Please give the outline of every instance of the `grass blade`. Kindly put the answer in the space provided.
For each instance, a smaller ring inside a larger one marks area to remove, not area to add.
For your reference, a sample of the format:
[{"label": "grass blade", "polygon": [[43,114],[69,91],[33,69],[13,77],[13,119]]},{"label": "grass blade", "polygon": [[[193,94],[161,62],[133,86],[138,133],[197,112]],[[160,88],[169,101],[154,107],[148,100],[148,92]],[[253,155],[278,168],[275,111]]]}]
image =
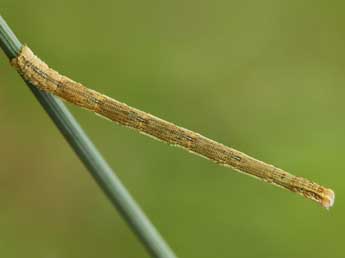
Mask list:
[{"label": "grass blade", "polygon": [[[111,168],[85,133],[76,120],[61,101],[55,97],[39,90],[27,81],[25,81],[39,102],[48,114],[70,145],[80,159],[84,164],[98,184],[113,204],[118,210],[134,232],[142,242],[146,248],[153,257],[164,258],[172,258],[176,257],[173,252],[152,224],[145,215]],[[18,54],[22,46],[20,42],[2,17],[0,15],[0,45],[3,50],[9,59],[15,58]]]}]

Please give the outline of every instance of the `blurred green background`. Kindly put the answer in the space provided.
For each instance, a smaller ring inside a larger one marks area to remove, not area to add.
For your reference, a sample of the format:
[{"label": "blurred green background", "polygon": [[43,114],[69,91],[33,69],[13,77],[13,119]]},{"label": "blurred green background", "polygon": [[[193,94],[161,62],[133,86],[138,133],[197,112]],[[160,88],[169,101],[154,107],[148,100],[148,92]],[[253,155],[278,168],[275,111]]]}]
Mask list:
[{"label": "blurred green background", "polygon": [[[344,206],[345,102],[345,37],[344,1],[191,1],[118,1],[104,0],[89,2],[80,0],[48,1],[1,0],[1,13],[22,42],[27,43],[35,53],[58,71],[99,91],[131,105],[193,130],[298,175],[307,177],[335,189],[337,196],[335,207],[329,211],[314,203],[296,195],[250,178],[179,149],[173,148],[69,105],[84,128],[179,257],[193,258],[236,257],[295,258],[310,257],[344,257]],[[0,256],[5,257],[65,258],[118,257],[125,258],[148,257],[145,250],[110,204],[98,187],[1,52],[0,59]]]}]

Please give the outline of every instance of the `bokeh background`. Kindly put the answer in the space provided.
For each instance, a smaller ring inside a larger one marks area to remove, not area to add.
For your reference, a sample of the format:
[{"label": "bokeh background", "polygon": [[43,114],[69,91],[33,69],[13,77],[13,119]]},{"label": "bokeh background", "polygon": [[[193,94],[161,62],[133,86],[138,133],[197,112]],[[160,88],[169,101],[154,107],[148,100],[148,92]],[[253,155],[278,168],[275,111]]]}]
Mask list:
[{"label": "bokeh background", "polygon": [[[71,110],[155,225],[180,257],[197,258],[229,257],[260,258],[344,257],[344,209],[345,102],[345,21],[343,1],[253,1],[156,1],[66,0],[54,1],[32,0],[1,0],[1,13],[22,42],[26,43],[44,60],[57,70],[90,87],[126,103],[198,132],[293,173],[312,179],[334,189],[337,195],[335,207],[328,211],[311,201],[217,165],[177,148],[173,148],[69,105]],[[0,59],[0,251],[1,257],[70,258],[115,257],[132,258],[149,256],[101,191],[1,52]]]}]

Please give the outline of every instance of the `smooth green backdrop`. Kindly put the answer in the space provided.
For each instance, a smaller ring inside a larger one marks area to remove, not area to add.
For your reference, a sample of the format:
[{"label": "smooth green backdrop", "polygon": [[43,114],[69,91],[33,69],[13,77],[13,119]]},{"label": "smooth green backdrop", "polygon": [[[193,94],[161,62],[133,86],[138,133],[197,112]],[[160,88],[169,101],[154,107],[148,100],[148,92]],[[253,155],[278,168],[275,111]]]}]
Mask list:
[{"label": "smooth green backdrop", "polygon": [[[294,194],[271,186],[149,138],[100,118],[89,112],[70,106],[72,111],[161,233],[181,258],[291,258],[340,258],[344,257],[344,223],[345,88],[345,21],[343,1],[224,1],[220,0],[210,1],[120,1],[102,0],[89,2],[80,0],[47,1],[1,0],[0,11],[21,41],[27,43],[40,57],[57,70],[90,87],[126,103],[198,132],[293,173],[316,181],[334,189],[337,197],[335,207],[328,211],[316,204]],[[14,70],[10,67],[4,54],[0,53],[0,257],[71,258],[115,257],[127,258],[148,257],[146,252],[110,204]]]}]

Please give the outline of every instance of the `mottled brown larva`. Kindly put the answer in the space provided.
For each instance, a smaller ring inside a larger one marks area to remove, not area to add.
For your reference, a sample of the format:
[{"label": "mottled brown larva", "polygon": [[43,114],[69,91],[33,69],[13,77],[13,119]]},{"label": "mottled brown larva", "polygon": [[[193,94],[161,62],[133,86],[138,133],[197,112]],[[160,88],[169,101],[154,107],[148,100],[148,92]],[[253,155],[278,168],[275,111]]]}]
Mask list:
[{"label": "mottled brown larva", "polygon": [[193,153],[213,161],[219,164],[230,167],[238,171],[299,194],[317,202],[327,209],[333,205],[335,196],[333,191],[301,177],[297,177],[286,172],[280,169],[253,158],[241,152],[214,141],[199,134],[166,121],[147,113],[129,106],[86,87],[60,74],[51,68],[37,57],[33,53],[27,46],[24,46],[18,56],[11,61],[13,65],[24,78],[40,89],[58,96],[67,101],[78,106],[92,111],[119,124],[129,127],[149,136],[167,143],[181,147]]}]

